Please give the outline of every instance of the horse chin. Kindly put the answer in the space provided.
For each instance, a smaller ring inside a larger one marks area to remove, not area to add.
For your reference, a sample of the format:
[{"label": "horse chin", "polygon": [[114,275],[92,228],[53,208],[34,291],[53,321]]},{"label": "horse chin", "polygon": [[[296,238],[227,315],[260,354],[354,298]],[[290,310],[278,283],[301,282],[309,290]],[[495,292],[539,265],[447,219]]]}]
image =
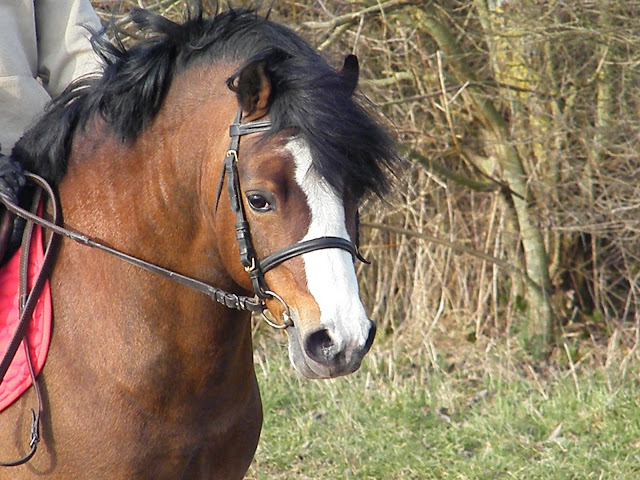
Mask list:
[{"label": "horse chin", "polygon": [[298,329],[294,327],[287,328],[289,351],[289,359],[296,371],[305,377],[311,379],[326,379],[333,378],[349,374],[354,372],[360,367],[360,361],[355,362],[345,370],[335,370],[326,365],[321,364],[308,357],[304,352]]}]

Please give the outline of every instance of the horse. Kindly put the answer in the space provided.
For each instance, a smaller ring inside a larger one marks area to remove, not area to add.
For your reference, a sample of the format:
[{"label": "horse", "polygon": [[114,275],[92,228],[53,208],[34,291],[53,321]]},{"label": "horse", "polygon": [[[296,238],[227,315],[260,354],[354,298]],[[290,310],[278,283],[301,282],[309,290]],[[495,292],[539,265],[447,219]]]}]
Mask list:
[{"label": "horse", "polygon": [[[256,9],[219,9],[207,17],[201,5],[193,5],[180,23],[144,9],[132,9],[131,19],[145,36],[130,47],[96,33],[92,42],[105,67],[99,74],[78,79],[57,98],[14,148],[12,156],[49,183],[59,199],[63,227],[53,234],[58,240],[50,277],[54,325],[47,363],[38,378],[42,399],[42,423],[38,453],[21,466],[0,469],[0,479],[243,479],[254,456],[262,425],[262,407],[253,362],[251,312],[261,313],[287,333],[291,365],[303,376],[313,379],[331,378],[356,372],[373,341],[376,326],[368,317],[359,296],[354,260],[357,256],[357,210],[363,195],[387,193],[395,155],[393,141],[356,93],[359,65],[351,54],[339,70],[292,30],[259,14]],[[31,390],[0,414],[0,460],[24,456],[35,397]],[[53,201],[48,201],[44,217],[51,217]],[[82,232],[83,245],[70,232]]]}]

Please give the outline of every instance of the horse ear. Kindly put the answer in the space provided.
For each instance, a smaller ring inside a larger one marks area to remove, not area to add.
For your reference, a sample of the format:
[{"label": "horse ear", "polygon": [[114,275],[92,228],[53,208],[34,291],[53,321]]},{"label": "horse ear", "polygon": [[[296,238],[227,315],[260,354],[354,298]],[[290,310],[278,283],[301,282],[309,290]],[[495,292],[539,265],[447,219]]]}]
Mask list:
[{"label": "horse ear", "polygon": [[268,111],[272,94],[272,82],[267,73],[267,59],[262,59],[251,62],[243,67],[239,72],[227,80],[228,87],[236,94],[238,102],[243,112],[243,118],[248,121],[254,120],[265,115]]},{"label": "horse ear", "polygon": [[345,88],[349,95],[352,95],[355,90],[357,86],[359,74],[359,64],[358,60],[356,56],[351,54],[345,58],[343,66],[339,71],[344,83]]}]

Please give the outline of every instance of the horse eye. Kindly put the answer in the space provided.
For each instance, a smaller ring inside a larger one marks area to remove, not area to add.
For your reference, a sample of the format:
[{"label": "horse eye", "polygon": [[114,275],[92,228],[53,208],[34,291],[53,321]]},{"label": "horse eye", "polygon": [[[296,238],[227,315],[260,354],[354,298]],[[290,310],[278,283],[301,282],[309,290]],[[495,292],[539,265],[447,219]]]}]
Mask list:
[{"label": "horse eye", "polygon": [[251,194],[247,196],[248,202],[250,206],[254,211],[259,212],[264,212],[271,211],[272,207],[268,200],[262,195],[258,194]]}]

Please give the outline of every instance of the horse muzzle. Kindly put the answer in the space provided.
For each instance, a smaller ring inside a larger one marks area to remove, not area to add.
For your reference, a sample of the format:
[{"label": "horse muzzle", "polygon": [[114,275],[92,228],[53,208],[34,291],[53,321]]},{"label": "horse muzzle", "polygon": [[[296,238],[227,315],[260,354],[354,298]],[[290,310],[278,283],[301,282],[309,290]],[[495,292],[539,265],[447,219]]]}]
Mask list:
[{"label": "horse muzzle", "polygon": [[353,339],[343,338],[335,331],[323,326],[308,330],[302,327],[295,326],[288,329],[289,343],[289,354],[290,360],[295,369],[304,376],[311,379],[320,379],[333,378],[355,372],[360,366],[363,358],[370,349],[375,337],[376,327],[373,322],[368,321],[368,330],[363,339]]}]

